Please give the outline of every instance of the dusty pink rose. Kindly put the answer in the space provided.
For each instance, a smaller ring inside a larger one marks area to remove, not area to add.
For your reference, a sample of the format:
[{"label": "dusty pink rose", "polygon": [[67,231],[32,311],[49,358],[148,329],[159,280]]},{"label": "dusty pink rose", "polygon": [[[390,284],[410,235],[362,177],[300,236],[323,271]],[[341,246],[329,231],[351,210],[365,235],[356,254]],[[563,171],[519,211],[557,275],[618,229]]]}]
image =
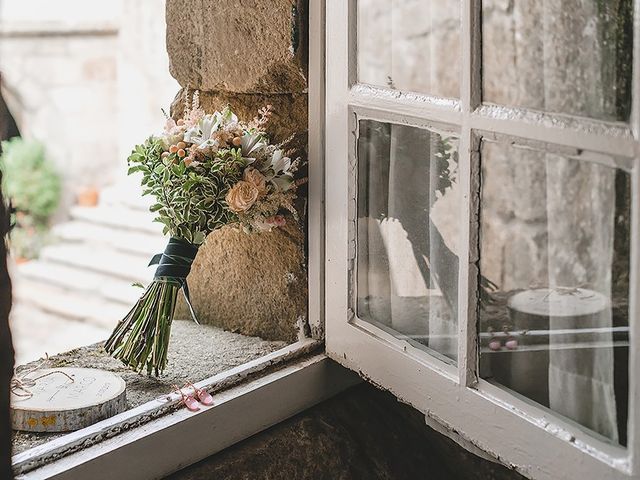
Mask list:
[{"label": "dusty pink rose", "polygon": [[264,196],[267,192],[266,179],[263,174],[256,169],[252,167],[247,167],[244,172],[243,180],[254,185],[258,190],[260,196]]},{"label": "dusty pink rose", "polygon": [[235,213],[239,213],[247,211],[253,206],[259,195],[259,190],[251,183],[244,181],[240,181],[230,189],[226,196],[226,200],[229,206],[229,209]]}]

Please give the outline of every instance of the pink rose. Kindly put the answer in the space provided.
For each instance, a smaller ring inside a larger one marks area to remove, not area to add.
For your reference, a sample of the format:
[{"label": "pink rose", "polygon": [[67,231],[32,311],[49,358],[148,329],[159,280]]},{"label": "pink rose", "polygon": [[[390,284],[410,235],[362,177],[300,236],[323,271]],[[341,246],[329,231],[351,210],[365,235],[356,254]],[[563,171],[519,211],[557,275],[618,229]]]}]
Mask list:
[{"label": "pink rose", "polygon": [[252,167],[247,167],[244,172],[243,181],[250,183],[256,187],[258,191],[260,196],[264,196],[267,192],[266,179],[263,174],[256,169]]},{"label": "pink rose", "polygon": [[226,196],[226,200],[229,206],[229,209],[235,213],[240,213],[249,210],[254,204],[258,198],[259,192],[254,184],[244,181],[240,181],[229,190]]}]

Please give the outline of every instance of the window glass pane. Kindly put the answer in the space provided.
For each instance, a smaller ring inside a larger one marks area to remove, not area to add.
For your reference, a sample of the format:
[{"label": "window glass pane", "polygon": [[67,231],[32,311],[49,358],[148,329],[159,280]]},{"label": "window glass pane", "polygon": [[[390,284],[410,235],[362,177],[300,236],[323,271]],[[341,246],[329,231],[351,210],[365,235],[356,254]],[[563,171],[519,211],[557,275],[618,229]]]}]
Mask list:
[{"label": "window glass pane", "polygon": [[460,56],[460,0],[357,0],[357,61],[359,82],[403,90],[454,98],[459,96]]},{"label": "window glass pane", "polygon": [[358,155],[358,183],[357,202],[358,208],[357,261],[357,313],[359,317],[419,346],[426,346],[452,359],[457,357],[457,307],[459,190],[457,181],[458,139],[425,129],[361,119],[359,124]]},{"label": "window glass pane", "polygon": [[604,159],[610,166],[528,148],[483,141],[481,149],[482,183],[480,280],[482,285],[480,315],[481,375],[506,387],[615,443],[626,445],[628,381],[628,312],[631,190],[629,173],[614,167],[614,158]]},{"label": "window glass pane", "polygon": [[483,0],[483,78],[484,100],[510,106],[525,107],[554,112],[587,116],[599,119],[624,121],[629,119],[632,71],[633,0],[606,1],[596,0],[521,0],[513,2],[501,0]]}]

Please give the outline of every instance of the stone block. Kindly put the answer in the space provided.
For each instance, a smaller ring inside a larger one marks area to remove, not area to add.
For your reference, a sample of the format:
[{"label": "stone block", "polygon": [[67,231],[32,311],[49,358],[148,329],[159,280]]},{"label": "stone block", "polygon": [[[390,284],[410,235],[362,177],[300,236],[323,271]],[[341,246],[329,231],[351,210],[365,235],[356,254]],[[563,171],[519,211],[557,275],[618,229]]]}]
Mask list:
[{"label": "stone block", "polygon": [[[169,53],[171,73],[183,87],[200,90],[200,102],[206,113],[220,110],[228,105],[243,119],[252,119],[261,107],[271,104],[274,112],[267,128],[271,141],[279,143],[293,136],[291,147],[296,147],[303,156],[306,146],[307,112],[306,81],[306,56],[303,2],[279,0],[269,2],[237,1],[196,6],[183,0],[168,0],[167,5],[167,48]],[[293,341],[298,337],[298,323],[306,317],[307,301],[307,282],[304,253],[304,232],[290,217],[286,227],[266,233],[249,235],[230,227],[213,232],[201,248],[189,278],[192,300],[200,321],[247,335],[256,335],[266,339]],[[173,118],[181,117],[185,103],[185,89],[175,97],[171,110]],[[186,306],[181,300],[177,314],[182,317],[189,316]]]},{"label": "stone block", "polygon": [[503,222],[496,218],[488,218],[484,217],[482,221],[481,240],[480,271],[483,276],[497,284],[500,289],[504,291],[548,285],[548,273],[547,232],[544,225],[536,223],[525,223],[514,219],[509,222]]},{"label": "stone block", "polygon": [[188,0],[168,0],[166,5],[167,25],[167,46],[170,62],[170,72],[181,85],[202,90],[221,90],[240,93],[281,93],[302,92],[306,91],[306,46],[303,40],[306,36],[304,2],[293,0],[272,0],[267,2],[255,0],[212,1],[192,2]]},{"label": "stone block", "polygon": [[[306,317],[307,301],[307,280],[303,250],[303,233],[294,220],[289,218],[287,226],[272,231],[250,235],[229,226],[210,234],[198,253],[188,280],[193,304],[200,322],[217,326],[235,332],[270,340],[296,341],[298,331],[297,322]],[[181,297],[177,312],[178,318],[188,318],[188,311]]]},{"label": "stone block", "polygon": [[505,221],[515,218],[527,222],[542,221],[546,220],[546,161],[545,152],[536,150],[516,147],[498,143],[484,142],[481,150],[482,162],[482,192],[483,210],[487,216],[493,215]]}]

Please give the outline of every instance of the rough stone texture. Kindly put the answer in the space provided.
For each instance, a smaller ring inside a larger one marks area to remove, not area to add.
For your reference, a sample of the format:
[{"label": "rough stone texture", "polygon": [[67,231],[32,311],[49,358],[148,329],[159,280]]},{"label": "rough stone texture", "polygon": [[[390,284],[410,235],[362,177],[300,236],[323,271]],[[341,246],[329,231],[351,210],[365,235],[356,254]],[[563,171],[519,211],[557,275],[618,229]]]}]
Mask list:
[{"label": "rough stone texture", "polygon": [[[51,357],[51,367],[80,367],[95,368],[116,373],[126,381],[127,409],[132,408],[154,399],[161,398],[172,390],[172,384],[182,385],[188,381],[196,382],[269,353],[285,346],[284,342],[272,342],[227,332],[213,326],[199,326],[192,322],[178,320],[173,323],[167,369],[162,377],[158,378],[136,373],[131,370],[105,352],[100,343]],[[62,434],[52,434],[18,432],[14,434],[14,451],[18,453],[56,438]]]},{"label": "rough stone texture", "polygon": [[460,93],[460,0],[412,0],[396,1],[362,0],[357,3],[358,27],[358,60],[359,80],[364,83],[445,97],[458,98]]},{"label": "rough stone texture", "polygon": [[353,388],[297,416],[169,477],[172,480],[206,480],[214,478],[229,480],[365,480],[508,480],[525,478],[503,466],[480,458],[468,452],[449,439],[426,426],[424,416],[411,408],[398,402],[392,395],[377,390],[372,386],[364,384]]},{"label": "rough stone texture", "polygon": [[186,0],[168,0],[167,5],[167,48],[170,58],[170,72],[182,86],[203,90],[223,90],[231,92],[256,93],[279,92],[305,92],[306,48],[304,44],[306,16],[303,7],[304,3],[293,0],[239,0],[220,2],[212,0],[197,2]]},{"label": "rough stone texture", "polygon": [[[267,127],[271,140],[278,143],[293,137],[288,147],[295,147],[302,156],[306,147],[307,113],[306,80],[307,46],[305,2],[292,0],[212,2],[206,1],[195,4],[186,0],[167,0],[167,44],[171,73],[183,87],[200,90],[200,104],[209,113],[229,105],[241,118],[252,119],[261,107],[269,104],[274,107],[274,113]],[[212,233],[200,250],[188,280],[194,307],[201,322],[215,325],[247,335],[257,335],[267,339],[293,341],[306,319],[307,287],[304,252],[304,233],[291,217],[286,228],[263,234],[250,236],[229,228]],[[173,118],[179,118],[184,110],[186,88],[182,89],[175,98],[171,110]],[[178,307],[179,312],[186,316],[186,306],[182,302]]]},{"label": "rough stone texture", "polygon": [[[297,323],[304,318],[307,298],[307,281],[301,244],[303,240],[303,234],[293,220],[284,228],[250,236],[230,226],[212,233],[198,253],[188,280],[194,307],[201,322],[214,324],[228,330],[271,340],[295,341],[298,332]],[[186,305],[181,304],[177,311],[183,316],[187,315]]]}]

